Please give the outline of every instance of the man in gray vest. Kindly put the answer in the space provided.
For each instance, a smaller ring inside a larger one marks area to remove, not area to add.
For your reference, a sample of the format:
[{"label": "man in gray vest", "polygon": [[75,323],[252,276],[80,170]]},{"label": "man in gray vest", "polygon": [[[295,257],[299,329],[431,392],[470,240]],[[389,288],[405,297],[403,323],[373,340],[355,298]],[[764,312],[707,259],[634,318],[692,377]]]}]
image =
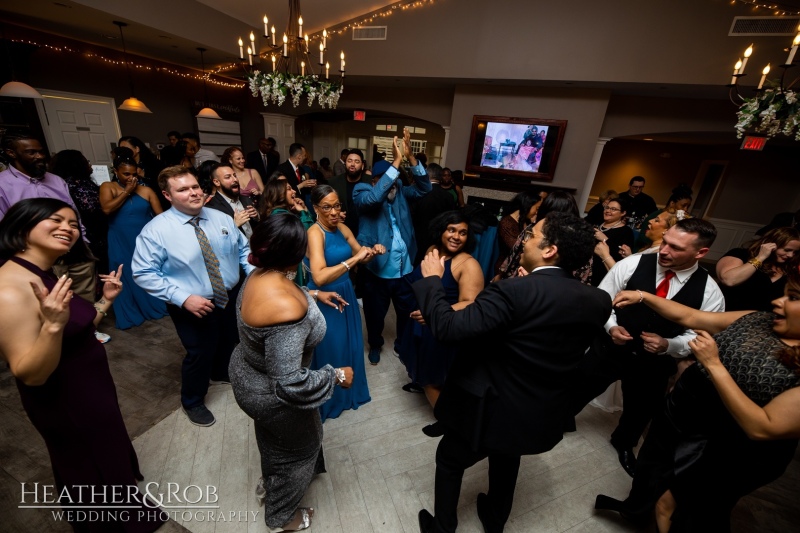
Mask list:
[{"label": "man in gray vest", "polygon": [[[584,360],[582,378],[575,388],[573,411],[576,415],[589,401],[618,379],[622,379],[623,413],[611,441],[626,472],[633,477],[636,461],[633,450],[666,393],[668,380],[677,370],[677,362],[685,360],[691,354],[687,343],[696,336],[694,332],[662,318],[650,309],[621,308],[612,313],[605,327],[609,337],[597,341]],[[704,311],[724,312],[724,298],[717,284],[697,262],[707,254],[716,236],[716,229],[711,223],[697,218],[681,220],[666,232],[657,254],[635,254],[617,263],[598,286],[613,298],[621,290],[637,290],[658,295]]]}]

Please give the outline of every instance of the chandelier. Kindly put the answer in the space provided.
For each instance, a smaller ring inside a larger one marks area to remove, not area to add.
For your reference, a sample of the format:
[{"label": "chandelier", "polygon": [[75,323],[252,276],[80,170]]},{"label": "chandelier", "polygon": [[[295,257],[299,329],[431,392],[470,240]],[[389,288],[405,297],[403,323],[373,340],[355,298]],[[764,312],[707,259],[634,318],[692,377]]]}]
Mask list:
[{"label": "chandelier", "polygon": [[[345,70],[344,51],[340,55],[339,77],[330,78],[330,61],[326,61],[328,34],[326,29],[322,31],[318,51],[311,49],[309,35],[303,32],[303,23],[299,0],[289,0],[289,20],[282,39],[278,39],[274,25],[270,27],[267,15],[263,18],[264,30],[262,48],[266,48],[266,52],[262,54],[256,43],[255,33],[251,31],[249,36],[250,42],[247,48],[247,64],[244,63],[245,56],[244,43],[241,36],[238,41],[240,59],[243,63],[251,92],[254,97],[260,96],[266,107],[271,103],[280,106],[289,98],[295,108],[304,97],[310,107],[317,101],[321,107],[335,109],[343,89]],[[262,62],[268,66],[259,69]]]},{"label": "chandelier", "polygon": [[794,136],[794,140],[800,141],[800,105],[797,92],[794,88],[800,77],[786,84],[786,73],[796,66],[794,61],[800,44],[800,26],[798,32],[791,44],[786,62],[780,66],[782,72],[779,80],[766,80],[771,69],[769,63],[765,66],[754,96],[749,98],[741,95],[737,83],[739,78],[746,75],[744,71],[749,58],[753,52],[753,45],[748,47],[741,58],[736,62],[729,87],[731,101],[738,106],[736,130],[738,139],[750,131],[772,138],[780,134],[790,137]]}]

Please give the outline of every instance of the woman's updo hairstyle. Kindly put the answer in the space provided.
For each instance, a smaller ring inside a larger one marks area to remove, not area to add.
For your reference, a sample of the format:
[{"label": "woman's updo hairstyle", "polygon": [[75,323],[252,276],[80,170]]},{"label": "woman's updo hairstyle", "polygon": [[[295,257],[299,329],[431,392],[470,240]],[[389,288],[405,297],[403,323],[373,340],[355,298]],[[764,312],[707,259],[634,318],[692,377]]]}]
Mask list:
[{"label": "woman's updo hairstyle", "polygon": [[313,188],[311,192],[311,199],[313,204],[317,205],[326,197],[330,194],[336,192],[334,188],[329,185],[318,185]]},{"label": "woman's updo hairstyle", "polygon": [[273,270],[286,270],[299,264],[302,260],[306,253],[308,240],[306,231],[299,218],[292,214],[283,213],[270,216],[256,227],[250,239],[251,252],[248,258],[248,262],[258,268]]}]

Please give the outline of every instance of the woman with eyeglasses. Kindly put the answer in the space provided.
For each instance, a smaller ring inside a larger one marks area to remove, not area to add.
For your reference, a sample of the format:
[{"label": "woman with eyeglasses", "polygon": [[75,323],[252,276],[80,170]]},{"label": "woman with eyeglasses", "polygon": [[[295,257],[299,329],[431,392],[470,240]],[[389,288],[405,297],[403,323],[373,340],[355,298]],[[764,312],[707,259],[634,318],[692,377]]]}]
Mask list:
[{"label": "woman with eyeglasses", "polygon": [[311,276],[307,287],[311,295],[320,290],[334,292],[339,305],[336,309],[325,305],[319,306],[327,325],[327,332],[321,343],[317,345],[312,362],[311,369],[318,369],[328,365],[335,367],[353,367],[353,386],[348,389],[335,389],[332,398],[319,408],[323,422],[328,418],[337,418],[344,409],[355,409],[370,401],[365,369],[362,323],[354,289],[348,274],[356,265],[367,262],[377,255],[387,252],[383,245],[377,244],[372,247],[361,246],[350,230],[340,219],[342,205],[335,190],[329,185],[315,186],[311,193],[311,200],[318,219],[308,231],[307,261]]},{"label": "woman with eyeglasses", "polygon": [[[647,223],[647,228],[644,234],[652,245],[641,248],[637,253],[657,253],[663,240],[663,236],[666,231],[678,222],[678,218],[674,215],[664,210],[657,216],[651,219]],[[610,251],[606,242],[599,241],[595,248],[596,253],[601,257],[610,257],[604,264],[608,270],[617,263],[610,255]],[[634,254],[628,245],[622,245],[618,253],[623,259]]]},{"label": "woman with eyeglasses", "polygon": [[146,320],[162,318],[167,314],[166,303],[150,295],[135,283],[132,276],[131,263],[136,243],[136,239],[144,226],[155,216],[163,212],[155,191],[138,183],[138,166],[134,159],[117,158],[113,164],[116,181],[107,182],[100,185],[99,196],[101,208],[109,217],[108,234],[108,250],[109,264],[113,270],[122,264],[122,278],[127,289],[115,300],[113,305],[117,329],[126,329],[140,325]]},{"label": "woman with eyeglasses", "polygon": [[618,198],[618,193],[613,190],[607,190],[599,194],[597,203],[589,210],[584,218],[591,224],[596,226],[604,222],[603,215],[603,210],[609,201]]},{"label": "woman with eyeglasses", "polygon": [[591,279],[591,285],[598,286],[607,272],[615,262],[622,259],[621,251],[625,245],[630,249],[634,244],[634,234],[632,229],[625,224],[625,217],[628,210],[620,199],[608,200],[603,212],[603,222],[596,227],[595,236],[598,242],[593,259]]}]

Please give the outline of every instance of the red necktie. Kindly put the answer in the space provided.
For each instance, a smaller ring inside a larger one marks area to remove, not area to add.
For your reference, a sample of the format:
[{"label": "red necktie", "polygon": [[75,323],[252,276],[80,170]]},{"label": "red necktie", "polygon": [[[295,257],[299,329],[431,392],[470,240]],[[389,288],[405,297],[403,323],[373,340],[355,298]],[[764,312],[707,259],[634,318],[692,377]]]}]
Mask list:
[{"label": "red necktie", "polygon": [[669,291],[670,283],[670,279],[674,277],[675,273],[670,270],[666,270],[664,279],[660,282],[656,289],[656,296],[663,298],[667,298]]},{"label": "red necktie", "polygon": [[299,167],[297,167],[296,170],[297,177],[298,181],[298,183],[303,181],[301,172]]}]

